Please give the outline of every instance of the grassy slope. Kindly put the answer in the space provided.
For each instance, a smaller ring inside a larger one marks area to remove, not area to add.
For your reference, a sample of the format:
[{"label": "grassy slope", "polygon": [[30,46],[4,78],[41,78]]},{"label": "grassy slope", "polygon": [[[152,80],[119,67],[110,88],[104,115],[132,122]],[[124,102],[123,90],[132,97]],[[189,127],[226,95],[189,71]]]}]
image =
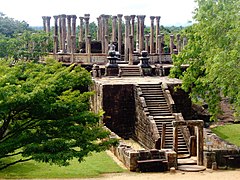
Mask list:
[{"label": "grassy slope", "polygon": [[34,161],[24,162],[26,163],[20,163],[0,171],[0,179],[3,178],[19,178],[17,179],[24,178],[81,178],[94,177],[99,176],[99,175],[104,173],[119,172],[123,172],[123,169],[116,164],[112,159],[112,158],[107,155],[105,151],[100,153],[95,153],[91,156],[87,157],[85,161],[79,164],[77,160],[72,161],[70,166],[64,167],[60,167],[55,165],[51,165],[43,163],[39,163]]},{"label": "grassy slope", "polygon": [[212,129],[213,132],[223,139],[240,147],[240,124],[228,124],[230,125],[218,126]]}]

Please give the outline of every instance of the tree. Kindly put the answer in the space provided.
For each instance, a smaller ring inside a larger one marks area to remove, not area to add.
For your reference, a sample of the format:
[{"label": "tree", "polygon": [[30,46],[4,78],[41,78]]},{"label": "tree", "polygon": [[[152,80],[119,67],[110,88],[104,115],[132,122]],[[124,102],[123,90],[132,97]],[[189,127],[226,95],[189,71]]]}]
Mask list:
[{"label": "tree", "polygon": [[12,37],[13,35],[17,33],[21,33],[25,31],[26,30],[30,30],[32,29],[28,27],[30,26],[24,21],[21,21],[21,22],[17,20],[12,19],[14,18],[10,18],[6,16],[4,16],[6,15],[0,12],[0,34],[2,34],[8,37]]},{"label": "tree", "polygon": [[25,31],[22,33],[15,34],[11,37],[8,37],[0,34],[0,58],[12,58],[16,60],[20,59],[33,60],[37,61],[48,52],[52,50],[52,42],[49,34],[42,31],[39,32]]},{"label": "tree", "polygon": [[[240,0],[197,0],[198,6],[196,10],[194,20],[195,18],[196,23],[186,29],[185,34],[188,39],[188,44],[184,50],[179,55],[174,57],[174,63],[175,67],[171,72],[183,80],[182,88],[187,91],[191,91],[191,96],[193,100],[197,101],[201,100],[207,103],[209,108],[209,111],[212,115],[212,120],[216,118],[217,114],[221,113],[220,108],[220,102],[223,97],[227,97],[235,109],[236,117],[239,117],[240,113],[240,72],[239,74],[240,66],[240,32]],[[180,64],[189,64],[189,68],[182,74],[180,70]]]},{"label": "tree", "polygon": [[[94,92],[88,92],[88,86],[92,84],[91,77],[87,71],[79,66],[72,65],[66,68],[61,64],[53,60],[46,61],[46,65],[29,62],[20,61],[13,66],[7,61],[2,60],[0,63],[0,153],[0,169],[6,168],[10,165],[32,159],[37,161],[62,165],[68,165],[69,161],[75,157],[81,162],[85,156],[94,151],[98,152],[106,149],[114,141],[108,138],[109,132],[103,129],[99,121],[101,114],[95,114],[90,111],[89,98]],[[16,155],[20,154],[24,157],[9,164],[3,164],[3,158]]]}]

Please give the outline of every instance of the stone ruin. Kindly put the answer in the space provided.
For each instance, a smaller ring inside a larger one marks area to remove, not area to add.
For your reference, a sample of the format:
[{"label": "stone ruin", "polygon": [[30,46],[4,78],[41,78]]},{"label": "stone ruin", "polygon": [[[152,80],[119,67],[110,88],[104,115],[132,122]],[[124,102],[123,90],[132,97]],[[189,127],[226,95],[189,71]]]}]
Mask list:
[{"label": "stone ruin", "polygon": [[[160,32],[160,16],[150,16],[151,25],[150,28],[150,34],[145,34],[145,15],[127,15],[117,14],[117,16],[104,15],[104,13],[97,18],[97,39],[93,41],[89,28],[90,14],[84,14],[84,16],[79,17],[79,34],[76,34],[76,25],[77,15],[67,15],[63,14],[61,15],[54,16],[54,29],[53,40],[54,44],[52,56],[60,61],[67,63],[96,64],[100,65],[107,63],[106,58],[108,54],[110,44],[115,44],[115,49],[119,55],[119,59],[131,65],[138,61],[138,57],[142,51],[147,51],[150,57],[150,61],[153,63],[160,62],[167,62],[171,63],[171,54],[178,53],[186,44],[186,38],[181,38],[178,33],[176,40],[174,35],[170,35],[170,41],[168,45],[165,41],[164,34]],[[51,16],[42,16],[44,31],[48,33],[50,32],[50,24]],[[109,31],[108,26],[111,21],[112,24],[110,33]],[[123,32],[123,24],[124,26],[125,32]],[[125,23],[122,23],[124,17]]]},{"label": "stone ruin", "polygon": [[[240,157],[240,151],[239,147],[226,143],[204,129],[204,122],[201,120],[196,120],[192,119],[191,110],[191,103],[188,94],[180,90],[174,91],[175,87],[182,85],[180,81],[166,77],[169,73],[172,63],[171,55],[180,52],[187,42],[186,38],[181,38],[178,33],[175,46],[175,39],[174,35],[170,35],[169,50],[164,39],[164,34],[160,33],[160,16],[150,16],[151,23],[150,30],[150,34],[144,34],[144,23],[146,16],[142,15],[138,15],[124,16],[125,22],[125,32],[122,32],[122,13],[116,16],[102,15],[97,18],[98,22],[97,39],[93,41],[90,33],[89,26],[90,15],[86,14],[82,17],[80,17],[79,34],[76,34],[76,15],[62,15],[54,16],[54,33],[53,37],[54,51],[48,55],[66,64],[76,63],[86,67],[92,74],[94,78],[94,84],[92,88],[96,93],[92,99],[92,108],[96,113],[102,108],[105,112],[103,118],[103,122],[110,130],[114,138],[120,136],[124,139],[132,138],[142,145],[145,149],[137,150],[125,143],[120,141],[119,147],[111,147],[112,152],[124,163],[129,170],[146,172],[151,171],[165,171],[173,168],[178,169],[182,158],[188,158],[195,155],[198,159],[189,165],[193,164],[215,169],[219,166],[234,166],[239,167]],[[44,32],[50,33],[50,16],[43,16]],[[112,31],[109,32],[108,25],[111,17]],[[185,70],[188,66],[183,64],[181,69]],[[150,76],[158,76],[157,79],[151,79]],[[154,19],[157,24],[154,26]],[[110,79],[114,77],[119,79]],[[126,81],[125,77],[130,80]],[[79,46],[77,50],[77,42]]]}]

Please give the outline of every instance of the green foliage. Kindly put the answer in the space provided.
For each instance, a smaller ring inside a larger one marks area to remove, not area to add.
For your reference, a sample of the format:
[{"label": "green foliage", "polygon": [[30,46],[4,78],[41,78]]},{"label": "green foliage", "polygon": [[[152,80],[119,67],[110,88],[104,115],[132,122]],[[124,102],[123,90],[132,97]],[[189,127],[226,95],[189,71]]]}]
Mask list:
[{"label": "green foliage", "polygon": [[89,98],[93,93],[88,91],[88,86],[92,83],[90,74],[84,69],[78,66],[73,66],[65,67],[53,60],[46,61],[46,65],[29,62],[20,61],[13,66],[3,59],[0,63],[0,154],[0,159],[9,156],[13,156],[16,151],[20,149],[20,153],[26,158],[30,158],[38,161],[62,165],[68,165],[69,160],[72,160],[74,156],[80,161],[92,151],[98,152],[106,149],[112,140],[106,139],[109,133],[102,129],[102,125],[98,123],[100,116],[89,111]]},{"label": "green foliage", "polygon": [[25,31],[22,33],[20,33],[12,35],[12,37],[8,37],[0,34],[0,58],[12,58],[16,60],[20,59],[33,60],[39,60],[39,58],[47,54],[47,52],[51,51],[52,49],[52,42],[49,34],[46,33],[41,31],[39,32]]},{"label": "green foliage", "polygon": [[8,37],[12,37],[13,35],[17,33],[21,33],[26,30],[30,30],[29,25],[24,21],[21,22],[13,19],[14,18],[10,18],[6,16],[2,13],[0,11],[0,34],[2,34]]},{"label": "green foliage", "polygon": [[[212,120],[216,119],[216,115],[220,112],[219,103],[222,97],[228,97],[235,108],[236,116],[237,118],[240,114],[240,75],[239,71],[240,67],[240,16],[240,1],[236,0],[220,0],[216,1],[210,0],[197,0],[198,8],[195,13],[195,17],[196,23],[190,27],[186,28],[184,32],[188,39],[188,44],[184,50],[179,55],[174,57],[174,62],[175,68],[171,71],[176,76],[183,79],[183,89],[187,91],[191,91],[191,97],[197,101],[203,99],[209,106],[209,111],[212,115]],[[189,64],[189,68],[183,73],[180,72],[180,64]]]},{"label": "green foliage", "polygon": [[211,130],[216,134],[223,139],[240,147],[240,133],[239,128],[240,130],[240,124],[227,124],[229,125],[218,126],[212,129]]}]

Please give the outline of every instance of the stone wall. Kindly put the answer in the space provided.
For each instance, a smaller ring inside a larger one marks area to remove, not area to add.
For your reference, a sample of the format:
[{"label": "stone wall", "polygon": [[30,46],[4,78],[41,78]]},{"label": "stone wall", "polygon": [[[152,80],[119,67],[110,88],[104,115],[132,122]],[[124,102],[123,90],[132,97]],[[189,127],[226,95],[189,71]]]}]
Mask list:
[{"label": "stone wall", "polygon": [[140,89],[140,88],[135,87],[134,90],[135,90],[134,95],[135,93],[135,99],[136,115],[134,133],[135,138],[137,139],[139,143],[141,143],[144,147],[149,149],[154,148],[156,148],[157,142],[157,141],[160,142],[160,136],[155,122],[151,116],[149,116],[149,114],[145,101],[144,97],[142,97],[142,93]]},{"label": "stone wall", "polygon": [[118,84],[112,85],[106,84],[108,85],[102,85],[102,92],[101,96],[102,102],[102,109],[103,109],[105,113],[104,114],[103,121],[107,127],[120,136],[124,138],[131,138],[133,131],[134,133],[135,111],[135,107],[134,94],[133,85],[131,84]]},{"label": "stone wall", "polygon": [[[177,112],[182,114],[185,120],[192,119],[192,103],[190,98],[189,97],[189,93],[187,93],[183,90],[179,88],[175,89],[175,87],[178,85],[174,84],[167,84],[167,86],[175,103],[176,111]],[[180,84],[179,85],[180,87]]]},{"label": "stone wall", "polygon": [[[206,165],[211,164],[207,161],[213,162],[214,161],[216,161],[218,166],[221,167],[229,166],[236,167],[240,168],[240,147],[225,141],[220,138],[209,129],[204,129],[204,134],[205,140],[204,138],[205,148],[205,154],[214,154],[209,157],[205,157]],[[233,156],[232,158],[230,157]],[[233,157],[236,156],[235,158]]]}]

